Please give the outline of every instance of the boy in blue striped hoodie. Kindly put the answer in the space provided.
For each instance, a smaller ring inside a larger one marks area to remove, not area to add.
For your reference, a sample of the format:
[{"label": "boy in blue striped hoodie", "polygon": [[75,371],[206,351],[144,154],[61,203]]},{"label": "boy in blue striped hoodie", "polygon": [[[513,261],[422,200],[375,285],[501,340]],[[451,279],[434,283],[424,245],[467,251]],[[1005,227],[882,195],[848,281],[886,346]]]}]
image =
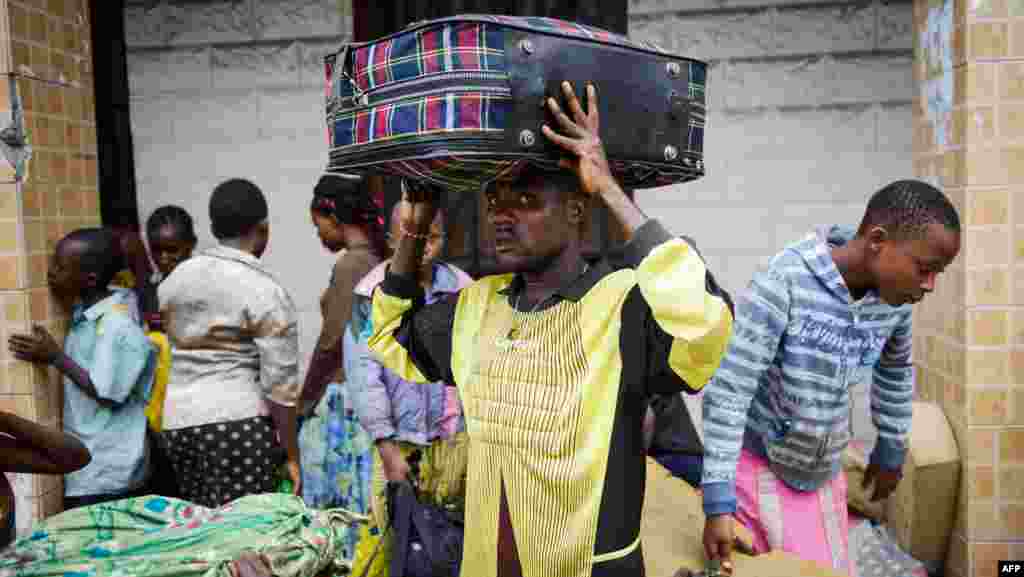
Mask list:
[{"label": "boy in blue striped hoodie", "polygon": [[744,297],[737,302],[734,330],[725,358],[705,391],[703,420],[705,449],[702,483],[705,515],[704,546],[708,558],[722,561],[727,569],[733,541],[732,516],[752,530],[757,552],[780,549],[854,575],[847,544],[846,483],[839,461],[850,437],[849,386],[863,375],[871,380],[871,412],[879,433],[864,483],[874,483],[874,500],[887,498],[900,480],[914,388],[911,354],[911,306],[935,288],[936,278],[960,251],[960,224],[956,210],[942,192],[921,181],[905,180],[892,183],[871,196],[859,229],[824,228],[785,248],[755,275]]}]

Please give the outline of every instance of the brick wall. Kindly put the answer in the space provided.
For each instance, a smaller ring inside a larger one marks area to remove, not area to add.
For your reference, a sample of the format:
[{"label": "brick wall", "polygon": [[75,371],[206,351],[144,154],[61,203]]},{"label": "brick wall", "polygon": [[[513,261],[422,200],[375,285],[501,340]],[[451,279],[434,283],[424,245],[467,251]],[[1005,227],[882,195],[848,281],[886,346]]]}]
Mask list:
[{"label": "brick wall", "polygon": [[[24,109],[24,124],[33,153],[22,178],[16,178],[11,165],[0,156],[0,375],[0,409],[49,426],[60,427],[62,396],[59,375],[13,359],[8,352],[7,337],[14,332],[26,333],[34,322],[46,326],[58,340],[63,337],[65,320],[58,308],[53,306],[46,287],[47,261],[57,240],[75,228],[99,225],[95,123],[88,18],[85,0],[0,0],[0,91],[1,129],[10,125],[14,103]],[[58,476],[11,475],[16,493],[17,529],[23,535],[35,520],[62,510],[62,479]]]},{"label": "brick wall", "polygon": [[915,6],[915,140],[915,168],[917,175],[940,183],[960,209],[964,228],[961,256],[948,273],[947,288],[916,312],[915,333],[920,389],[927,398],[944,406],[958,440],[964,465],[957,519],[946,568],[946,575],[970,577],[997,576],[997,560],[1024,558],[1024,361],[1024,318],[1019,311],[1024,299],[1024,201],[1020,195],[1024,177],[1024,65],[1024,4],[1019,1],[916,1]]}]

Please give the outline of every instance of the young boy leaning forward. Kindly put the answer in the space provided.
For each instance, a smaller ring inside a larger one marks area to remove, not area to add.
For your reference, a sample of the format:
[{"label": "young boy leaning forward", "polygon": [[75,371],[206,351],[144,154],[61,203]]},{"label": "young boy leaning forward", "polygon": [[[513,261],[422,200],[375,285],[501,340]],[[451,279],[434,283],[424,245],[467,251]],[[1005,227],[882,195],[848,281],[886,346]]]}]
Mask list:
[{"label": "young boy leaning forward", "polygon": [[709,559],[720,560],[727,571],[733,540],[732,515],[753,532],[755,551],[780,550],[855,575],[848,544],[845,477],[840,470],[840,457],[850,437],[849,386],[868,369],[871,375],[871,412],[879,435],[864,482],[874,484],[874,500],[887,498],[900,480],[914,388],[911,358],[911,306],[935,289],[936,278],[959,253],[960,225],[956,210],[941,192],[920,181],[897,181],[873,194],[858,230],[833,227],[820,230],[779,252],[753,279],[746,294],[737,304],[734,330],[725,359],[707,387],[704,402],[705,455],[702,482],[705,515],[704,548]]},{"label": "young boy leaning forward", "polygon": [[56,301],[71,311],[68,332],[63,349],[43,327],[36,326],[31,335],[11,335],[9,347],[18,359],[57,368],[64,375],[64,431],[81,440],[93,457],[88,465],[65,476],[65,510],[138,495],[144,491],[149,458],[146,435],[147,421],[144,411],[150,395],[155,365],[155,350],[130,312],[131,300],[128,290],[108,288],[116,271],[116,239],[110,231],[101,229],[80,229],[66,236],[57,244],[48,274],[48,286]]}]

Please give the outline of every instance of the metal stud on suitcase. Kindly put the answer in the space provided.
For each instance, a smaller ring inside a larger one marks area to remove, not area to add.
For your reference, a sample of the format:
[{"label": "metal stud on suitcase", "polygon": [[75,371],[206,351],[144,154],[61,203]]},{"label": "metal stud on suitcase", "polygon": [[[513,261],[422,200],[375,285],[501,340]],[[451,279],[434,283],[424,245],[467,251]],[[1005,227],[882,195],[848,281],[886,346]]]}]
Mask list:
[{"label": "metal stud on suitcase", "polygon": [[551,168],[557,167],[559,151],[541,134],[540,125],[549,120],[542,105],[545,96],[560,96],[559,84],[567,79],[581,96],[585,82],[596,84],[601,118],[601,136],[614,171],[626,186],[645,188],[693,180],[703,175],[706,63],[670,54],[651,44],[638,42],[595,28],[549,18],[481,15],[455,17],[417,23],[398,33],[373,42],[348,44],[326,58],[327,98],[326,113],[330,151],[328,172],[385,173],[432,181],[455,191],[476,191],[487,182],[530,164]]}]

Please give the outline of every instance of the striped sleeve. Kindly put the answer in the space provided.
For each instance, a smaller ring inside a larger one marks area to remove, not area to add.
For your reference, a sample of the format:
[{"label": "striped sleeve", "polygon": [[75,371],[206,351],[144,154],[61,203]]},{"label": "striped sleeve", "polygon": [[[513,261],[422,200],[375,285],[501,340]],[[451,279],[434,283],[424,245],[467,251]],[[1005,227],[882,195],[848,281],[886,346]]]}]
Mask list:
[{"label": "striped sleeve", "polygon": [[775,358],[789,318],[790,298],[788,284],[773,268],[757,272],[746,293],[737,303],[735,326],[723,361],[706,389],[703,404],[703,422],[705,451],[702,478],[705,515],[732,513],[736,510],[735,475],[742,445],[748,410],[763,375]]},{"label": "striped sleeve", "polygon": [[906,439],[911,426],[914,385],[914,374],[911,356],[911,313],[907,312],[888,340],[874,369],[870,403],[873,421],[878,431],[878,440],[870,460],[888,470],[898,470],[903,466],[906,450]]},{"label": "striped sleeve", "polygon": [[649,339],[652,350],[659,351],[658,358],[649,359],[649,376],[655,377],[663,373],[673,374],[691,391],[701,390],[720,363],[728,342],[732,326],[732,316],[728,302],[709,275],[703,259],[688,241],[671,236],[658,221],[651,219],[637,230],[624,252],[625,261],[636,269],[637,289],[650,310],[652,335]]}]

